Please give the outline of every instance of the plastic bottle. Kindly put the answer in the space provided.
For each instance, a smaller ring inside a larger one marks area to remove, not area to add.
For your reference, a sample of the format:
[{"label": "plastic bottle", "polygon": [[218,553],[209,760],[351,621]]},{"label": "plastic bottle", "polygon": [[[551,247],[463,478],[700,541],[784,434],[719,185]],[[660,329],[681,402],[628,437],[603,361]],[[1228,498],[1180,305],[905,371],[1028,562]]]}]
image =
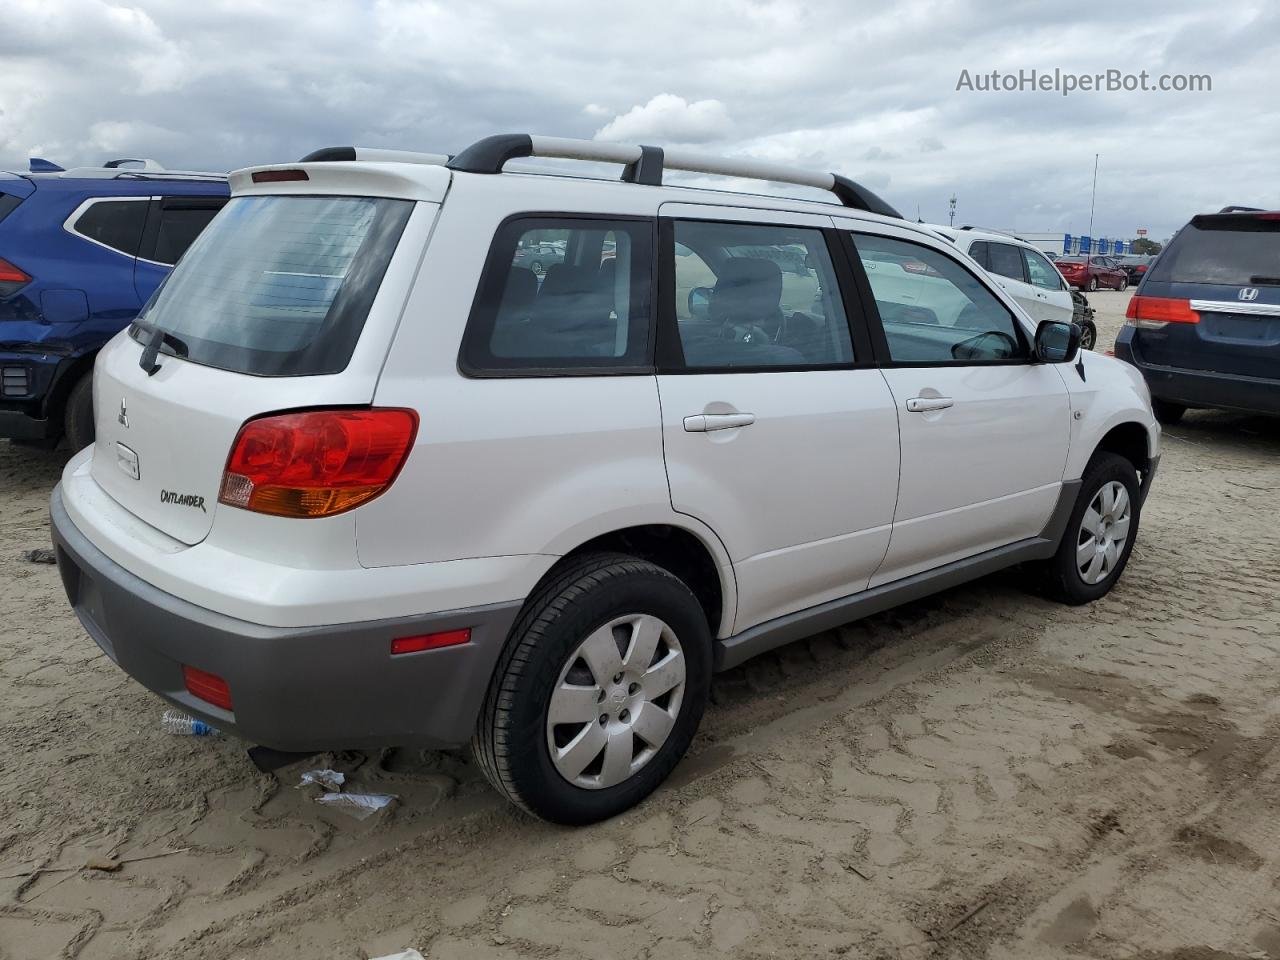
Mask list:
[{"label": "plastic bottle", "polygon": [[162,730],[172,735],[195,736],[207,736],[217,734],[218,730],[203,721],[176,710],[171,709],[164,712],[161,719]]}]

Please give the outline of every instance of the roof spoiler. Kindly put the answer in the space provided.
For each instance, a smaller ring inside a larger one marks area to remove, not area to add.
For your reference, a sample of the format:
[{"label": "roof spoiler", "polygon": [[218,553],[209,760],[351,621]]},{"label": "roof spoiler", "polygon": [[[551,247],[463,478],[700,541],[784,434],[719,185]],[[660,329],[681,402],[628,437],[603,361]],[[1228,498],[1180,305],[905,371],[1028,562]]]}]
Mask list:
[{"label": "roof spoiler", "polygon": [[29,158],[29,172],[34,173],[59,172],[63,172],[65,168],[45,159],[36,157]]},{"label": "roof spoiler", "polygon": [[660,186],[665,169],[802,185],[831,191],[844,206],[900,219],[900,213],[870,190],[839,174],[814,171],[764,161],[707,156],[679,149],[674,150],[651,146],[537,136],[526,134],[501,134],[479,140],[449,160],[446,165],[451,170],[483,174],[499,174],[509,160],[527,157],[547,157],[623,164],[624,168],[621,179],[625,182]]},{"label": "roof spoiler", "polygon": [[302,163],[315,162],[370,161],[377,162],[398,162],[434,165],[446,165],[452,158],[448,155],[386,149],[346,146],[319,148],[297,161]]}]

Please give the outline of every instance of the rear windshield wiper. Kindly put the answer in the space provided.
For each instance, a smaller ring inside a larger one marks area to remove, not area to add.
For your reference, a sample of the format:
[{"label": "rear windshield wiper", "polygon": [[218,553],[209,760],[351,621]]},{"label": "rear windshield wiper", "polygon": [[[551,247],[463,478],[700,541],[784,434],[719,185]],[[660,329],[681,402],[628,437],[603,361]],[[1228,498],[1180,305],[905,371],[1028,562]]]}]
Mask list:
[{"label": "rear windshield wiper", "polygon": [[1268,276],[1258,275],[1260,276],[1251,276],[1249,282],[1253,284],[1266,285],[1280,285],[1280,277]]},{"label": "rear windshield wiper", "polygon": [[176,356],[185,357],[189,355],[189,348],[185,341],[155,325],[141,320],[135,320],[132,325],[142,332],[146,337],[144,350],[139,360],[139,365],[150,377],[161,368],[155,361],[162,345],[168,346]]}]

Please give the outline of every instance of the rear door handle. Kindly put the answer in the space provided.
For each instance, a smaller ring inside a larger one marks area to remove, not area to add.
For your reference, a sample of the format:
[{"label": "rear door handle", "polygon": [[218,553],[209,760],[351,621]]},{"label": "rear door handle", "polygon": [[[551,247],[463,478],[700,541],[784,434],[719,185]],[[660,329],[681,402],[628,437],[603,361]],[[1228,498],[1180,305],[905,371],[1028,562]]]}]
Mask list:
[{"label": "rear door handle", "polygon": [[907,400],[906,407],[909,412],[919,413],[947,409],[954,405],[953,398],[939,397],[915,397]]},{"label": "rear door handle", "polygon": [[709,432],[744,427],[752,424],[756,421],[753,413],[733,413],[731,414],[708,414],[689,416],[685,417],[683,423],[685,432]]}]

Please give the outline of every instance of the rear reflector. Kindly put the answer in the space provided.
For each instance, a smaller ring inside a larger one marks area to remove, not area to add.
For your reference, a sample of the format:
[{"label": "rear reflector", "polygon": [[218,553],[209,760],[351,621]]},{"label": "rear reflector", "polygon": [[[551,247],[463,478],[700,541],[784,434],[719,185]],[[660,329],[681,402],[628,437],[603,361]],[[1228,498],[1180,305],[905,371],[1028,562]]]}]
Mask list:
[{"label": "rear reflector", "polygon": [[1127,319],[1137,326],[1162,326],[1166,323],[1199,323],[1200,315],[1190,307],[1190,300],[1136,295],[1131,298],[1126,313]]},{"label": "rear reflector", "polygon": [[19,268],[3,258],[0,258],[0,283],[25,283],[30,281],[32,278]]},{"label": "rear reflector", "polygon": [[392,655],[406,654],[465,644],[470,641],[471,632],[470,628],[455,630],[423,635],[396,638],[391,641],[391,651]]},{"label": "rear reflector", "polygon": [[253,172],[251,179],[255,183],[263,183],[297,181],[308,181],[309,177],[306,171],[298,169],[289,169],[287,170],[269,170]]},{"label": "rear reflector", "polygon": [[309,518],[339,514],[375,497],[389,487],[405,461],[416,433],[418,418],[414,411],[401,409],[337,409],[271,415],[245,422],[236,438],[221,483],[219,502],[252,511],[284,517]]},{"label": "rear reflector", "polygon": [[229,687],[226,681],[218,675],[197,669],[188,665],[183,665],[184,682],[188,692],[199,699],[228,711],[233,709]]}]

